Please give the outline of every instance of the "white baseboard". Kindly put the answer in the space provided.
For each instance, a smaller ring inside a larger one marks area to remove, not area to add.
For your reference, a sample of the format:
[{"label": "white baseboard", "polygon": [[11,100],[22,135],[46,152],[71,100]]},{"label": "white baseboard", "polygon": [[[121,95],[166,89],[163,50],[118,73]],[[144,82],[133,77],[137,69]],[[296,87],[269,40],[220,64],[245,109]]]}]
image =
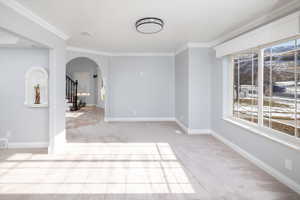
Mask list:
[{"label": "white baseboard", "polygon": [[97,104],[96,107],[101,108],[105,109],[104,108],[104,105]]},{"label": "white baseboard", "polygon": [[157,117],[159,118],[153,117],[141,118],[137,117],[135,118],[129,117],[125,117],[123,118],[105,118],[104,121],[107,122],[148,122],[146,121],[151,122],[156,122],[171,121],[175,121],[175,118],[166,118],[162,117],[164,118]]},{"label": "white baseboard", "polygon": [[96,106],[96,104],[86,104],[86,106]]},{"label": "white baseboard", "polygon": [[190,135],[205,135],[210,134],[213,132],[209,129],[192,129],[185,126],[182,122],[177,119],[175,119],[175,121],[185,132],[186,133]]},{"label": "white baseboard", "polygon": [[175,119],[175,121],[177,124],[178,125],[182,128],[185,133],[188,133],[189,131],[187,127],[180,121],[177,119]]},{"label": "white baseboard", "polygon": [[134,117],[114,118],[107,117],[103,119],[106,122],[148,122],[160,122],[167,121],[176,122],[183,130],[185,132],[191,135],[212,134],[211,133],[213,132],[209,129],[194,129],[188,128],[181,122],[177,119],[172,117],[168,118],[154,117],[148,117],[144,118]]},{"label": "white baseboard", "polygon": [[237,145],[233,143],[224,137],[214,132],[212,132],[212,135],[219,140],[231,148],[245,158],[253,163],[260,168],[265,171],[269,174],[275,178],[279,181],[286,185],[293,190],[299,194],[300,194],[300,184],[289,178],[277,170],[273,168],[267,164],[257,158],[246,151],[242,149]]},{"label": "white baseboard", "polygon": [[8,148],[11,149],[26,148],[48,148],[48,145],[50,145],[46,142],[35,142],[33,143],[8,143]]},{"label": "white baseboard", "polygon": [[212,133],[213,132],[209,129],[190,129],[190,127],[188,130],[188,134],[193,135],[211,135]]}]

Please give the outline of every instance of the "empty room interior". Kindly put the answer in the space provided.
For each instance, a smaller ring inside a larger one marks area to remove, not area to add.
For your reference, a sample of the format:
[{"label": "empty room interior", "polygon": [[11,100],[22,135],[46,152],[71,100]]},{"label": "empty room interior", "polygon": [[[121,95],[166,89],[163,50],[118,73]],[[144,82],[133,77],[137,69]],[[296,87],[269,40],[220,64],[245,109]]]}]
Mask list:
[{"label": "empty room interior", "polygon": [[0,200],[176,200],[300,200],[300,0],[153,0],[149,1],[143,0],[0,0]]}]

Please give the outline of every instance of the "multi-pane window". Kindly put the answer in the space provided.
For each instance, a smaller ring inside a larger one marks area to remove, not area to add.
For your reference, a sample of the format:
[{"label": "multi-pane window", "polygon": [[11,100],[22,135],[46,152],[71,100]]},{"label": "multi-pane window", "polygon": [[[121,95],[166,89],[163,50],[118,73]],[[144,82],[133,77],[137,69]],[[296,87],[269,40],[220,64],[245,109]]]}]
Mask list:
[{"label": "multi-pane window", "polygon": [[299,90],[299,55],[300,50],[298,48],[300,44],[296,39],[288,42],[280,44],[264,50],[264,99],[263,116],[264,122],[264,126],[274,129],[293,136],[298,136],[299,118],[300,95]]},{"label": "multi-pane window", "polygon": [[[234,74],[233,79],[233,117],[249,121],[281,132],[293,136],[300,137],[300,39],[298,40],[293,40],[264,49],[259,57],[257,53],[242,54],[235,56],[233,59]],[[258,79],[258,68],[262,66],[262,76]],[[264,63],[259,66],[257,63]],[[263,61],[259,62],[261,58]],[[257,91],[263,91],[260,93]]]},{"label": "multi-pane window", "polygon": [[247,54],[242,54],[238,55],[233,59],[234,65],[234,77],[233,100],[233,111],[234,117],[257,123],[258,119],[258,99],[257,92],[258,86],[257,82],[258,72],[258,55],[255,53],[251,53]]}]

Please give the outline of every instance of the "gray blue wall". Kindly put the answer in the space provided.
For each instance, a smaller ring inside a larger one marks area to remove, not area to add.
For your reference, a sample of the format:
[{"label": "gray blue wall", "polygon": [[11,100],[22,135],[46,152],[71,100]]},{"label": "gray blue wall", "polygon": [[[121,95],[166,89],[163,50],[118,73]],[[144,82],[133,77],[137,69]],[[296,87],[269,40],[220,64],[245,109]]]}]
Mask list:
[{"label": "gray blue wall", "polygon": [[190,122],[189,127],[192,129],[199,129],[203,130],[207,129],[211,129],[210,119],[211,115],[211,109],[210,111],[211,103],[211,84],[210,84],[212,76],[211,72],[212,64],[212,59],[214,55],[214,51],[210,48],[189,48],[189,82],[190,82],[189,87],[189,94],[190,116]]},{"label": "gray blue wall", "polygon": [[212,48],[190,48],[181,52],[175,56],[175,115],[176,119],[180,121],[184,126],[190,129],[199,130],[209,130],[211,127],[210,121],[211,90],[211,86],[210,82],[211,76],[212,59],[214,54]]},{"label": "gray blue wall", "polygon": [[49,137],[49,108],[32,108],[24,105],[25,99],[25,74],[28,69],[32,67],[44,67],[48,72],[49,60],[49,51],[44,49],[28,49],[0,48],[0,114],[0,138],[6,137],[7,131],[11,133],[9,140],[10,143],[28,143],[43,142],[48,143]]},{"label": "gray blue wall", "polygon": [[175,116],[177,120],[178,120],[185,125],[184,126],[188,127],[189,125],[189,51],[188,49],[184,51],[183,51],[175,56]]},{"label": "gray blue wall", "polygon": [[171,56],[112,56],[110,62],[108,83],[109,85],[109,103],[110,117],[115,118],[129,117],[161,118],[174,118],[174,58]]}]

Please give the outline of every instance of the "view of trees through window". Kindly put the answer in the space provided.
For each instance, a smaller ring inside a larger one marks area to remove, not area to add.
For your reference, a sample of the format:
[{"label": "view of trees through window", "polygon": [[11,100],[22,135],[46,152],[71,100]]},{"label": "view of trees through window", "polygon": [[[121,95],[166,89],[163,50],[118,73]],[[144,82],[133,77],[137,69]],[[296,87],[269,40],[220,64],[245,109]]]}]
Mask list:
[{"label": "view of trees through window", "polygon": [[[233,58],[234,71],[233,84],[233,116],[237,118],[243,119],[257,124],[260,118],[263,122],[263,126],[294,136],[300,137],[300,39],[298,40],[294,40],[264,49],[263,58],[263,84],[261,84],[263,88],[263,98],[262,105],[258,105],[258,65],[259,61],[257,53],[243,54],[238,55]],[[258,109],[262,110],[262,116],[258,116]]]},{"label": "view of trees through window", "polygon": [[300,50],[297,48],[300,47],[300,40],[293,40],[288,42],[271,47],[272,48],[265,49],[264,54],[264,99],[266,102],[263,109],[264,116],[264,125],[268,127],[294,136],[298,136],[299,123],[296,122],[300,120],[299,112],[300,110],[300,84],[299,62]]},{"label": "view of trees through window", "polygon": [[233,98],[234,102],[233,106],[234,116],[252,122],[257,123],[258,119],[258,101],[257,90],[258,82],[257,78],[258,74],[258,55],[255,53],[248,54],[241,54],[234,58],[234,88],[233,93],[234,91]]}]

